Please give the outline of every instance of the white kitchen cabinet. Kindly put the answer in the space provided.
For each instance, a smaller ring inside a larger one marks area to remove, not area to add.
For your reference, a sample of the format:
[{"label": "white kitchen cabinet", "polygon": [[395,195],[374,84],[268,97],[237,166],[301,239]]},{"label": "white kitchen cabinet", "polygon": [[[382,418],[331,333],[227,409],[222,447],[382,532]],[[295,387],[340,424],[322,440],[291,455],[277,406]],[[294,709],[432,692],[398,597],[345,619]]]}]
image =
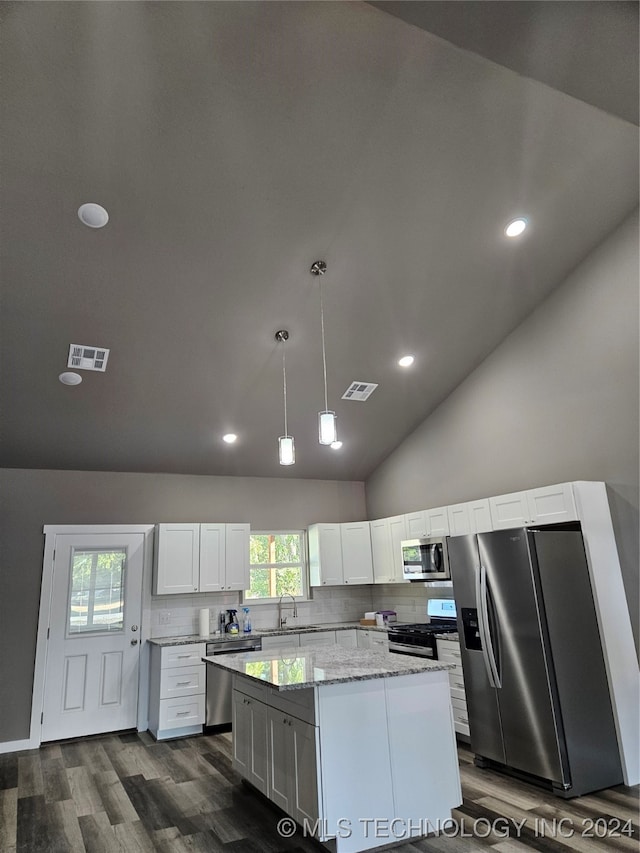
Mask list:
[{"label": "white kitchen cabinet", "polygon": [[262,793],[266,795],[268,787],[268,753],[267,706],[262,702],[234,688],[232,708],[233,750],[233,767]]},{"label": "white kitchen cabinet", "polygon": [[249,588],[249,545],[250,525],[246,523],[201,523],[169,524],[156,525],[153,593],[157,595],[233,590],[242,591]]},{"label": "white kitchen cabinet", "polygon": [[310,586],[333,585],[343,585],[343,569],[341,535],[341,528],[340,524],[319,523],[310,525],[308,529],[308,539],[310,574]]},{"label": "white kitchen cabinet", "polygon": [[409,539],[424,538],[428,536],[428,525],[426,511],[420,510],[405,515],[406,522],[407,538]]},{"label": "white kitchen cabinet", "polygon": [[373,571],[374,583],[390,583],[405,582],[403,576],[401,550],[400,543],[407,538],[406,533],[405,516],[397,516],[389,518],[381,519],[370,522]]},{"label": "white kitchen cabinet", "polygon": [[388,636],[386,632],[378,631],[369,631],[369,648],[374,651],[388,651],[389,645]]},{"label": "white kitchen cabinet", "polygon": [[280,648],[294,648],[300,646],[300,634],[294,633],[288,633],[283,635],[269,636],[262,636],[261,643],[262,649],[263,651]]},{"label": "white kitchen cabinet", "polygon": [[310,578],[311,586],[367,584],[373,582],[373,570],[369,522],[353,522],[355,523],[332,524],[322,523],[310,525],[308,531]]},{"label": "white kitchen cabinet", "polygon": [[454,639],[444,639],[436,638],[438,660],[456,665],[454,669],[448,671],[449,683],[455,730],[457,734],[469,737],[469,728],[464,679],[462,665],[462,659],[459,641]]},{"label": "white kitchen cabinet", "polygon": [[407,539],[422,538],[426,538],[449,535],[449,523],[447,507],[439,507],[406,514]]},{"label": "white kitchen cabinet", "polygon": [[505,529],[534,524],[548,524],[574,520],[578,517],[571,483],[563,483],[489,498],[492,520],[494,529]]},{"label": "white kitchen cabinet", "polygon": [[368,584],[373,583],[373,571],[370,530],[369,521],[346,523],[341,524],[341,540],[343,571],[344,584]]},{"label": "white kitchen cabinet", "polygon": [[357,648],[357,629],[346,629],[344,630],[337,630],[335,633],[336,641],[336,645],[346,648]]},{"label": "white kitchen cabinet", "polygon": [[371,649],[371,631],[364,629],[358,629],[357,632],[357,648],[362,649]]},{"label": "white kitchen cabinet", "polygon": [[172,646],[160,646],[151,643],[149,699],[149,730],[156,740],[163,740],[201,733],[205,717],[206,672],[202,658],[205,654],[206,643],[197,643]]},{"label": "white kitchen cabinet", "polygon": [[199,589],[200,545],[200,525],[193,523],[171,523],[156,525],[154,548],[154,594],[170,594],[191,593]]},{"label": "white kitchen cabinet", "polygon": [[299,635],[301,647],[324,646],[331,646],[336,644],[336,631],[317,631],[319,632],[303,633]]},{"label": "white kitchen cabinet", "polygon": [[481,499],[473,501],[452,505],[448,507],[449,534],[453,536],[474,533],[486,532],[493,529],[489,499]]}]

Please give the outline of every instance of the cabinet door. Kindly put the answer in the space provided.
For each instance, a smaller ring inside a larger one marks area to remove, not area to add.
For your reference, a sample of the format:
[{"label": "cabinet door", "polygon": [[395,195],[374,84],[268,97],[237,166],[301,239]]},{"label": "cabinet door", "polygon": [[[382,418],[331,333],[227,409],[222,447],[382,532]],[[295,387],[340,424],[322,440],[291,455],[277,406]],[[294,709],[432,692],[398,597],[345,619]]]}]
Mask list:
[{"label": "cabinet door", "polygon": [[222,591],[225,571],[226,537],[226,524],[208,524],[202,523],[200,527],[200,553],[199,576],[199,588],[201,592]]},{"label": "cabinet door", "polygon": [[248,703],[248,697],[234,689],[232,705],[232,724],[233,736],[232,740],[233,758],[233,767],[245,778],[249,778],[251,738],[251,714]]},{"label": "cabinet door", "polygon": [[391,535],[389,523],[387,519],[381,519],[370,522],[370,529],[372,552],[372,559],[374,583],[385,583],[392,582],[394,575],[394,570]]},{"label": "cabinet door", "polygon": [[393,574],[391,578],[392,582],[410,582],[404,580],[402,559],[401,542],[408,538],[406,528],[405,515],[388,518],[391,541]]},{"label": "cabinet door", "polygon": [[449,535],[449,523],[447,507],[439,507],[426,510],[428,536],[433,537]]},{"label": "cabinet door", "polygon": [[552,486],[543,487],[527,491],[527,499],[531,521],[536,524],[545,524],[576,520],[578,517],[571,482]]},{"label": "cabinet door", "polygon": [[345,630],[338,630],[335,632],[336,638],[336,645],[346,648],[357,648],[357,633],[356,629],[347,629]]},{"label": "cabinet door", "polygon": [[370,632],[366,630],[360,630],[362,629],[356,631],[357,635],[357,647],[360,649],[367,649],[371,648]]},{"label": "cabinet door", "polygon": [[249,578],[249,551],[250,525],[246,523],[229,523],[225,525],[226,561],[226,569],[223,589],[243,591],[248,590],[250,585]]},{"label": "cabinet door", "polygon": [[370,530],[368,521],[364,522],[345,523],[341,525],[341,540],[344,584],[368,584],[373,583],[373,571]]},{"label": "cabinet door", "polygon": [[261,642],[262,650],[268,650],[289,647],[298,647],[300,644],[300,635],[296,633],[297,634],[291,634],[271,636],[263,636]]},{"label": "cabinet door", "polygon": [[308,530],[308,537],[310,568],[310,581],[312,586],[329,585],[343,585],[343,569],[340,524],[311,524]]},{"label": "cabinet door", "polygon": [[370,648],[375,651],[388,651],[388,644],[389,646],[388,636],[384,633],[376,631],[369,632],[370,640]]},{"label": "cabinet door", "polygon": [[409,539],[418,538],[424,538],[430,535],[429,530],[427,516],[425,511],[417,511],[406,515],[406,526]]},{"label": "cabinet door", "polygon": [[292,720],[281,711],[268,707],[267,712],[268,746],[268,779],[267,796],[290,816],[292,812],[291,795],[291,738],[289,722]]},{"label": "cabinet door", "polygon": [[250,741],[250,745],[248,757],[248,781],[262,793],[266,795],[268,784],[268,750],[267,727],[267,706],[253,698],[248,698]]},{"label": "cabinet door", "polygon": [[491,531],[493,527],[489,503],[488,499],[475,500],[469,503],[469,514],[472,527],[472,532],[478,533]]},{"label": "cabinet door", "polygon": [[469,508],[467,503],[460,503],[462,504],[451,505],[447,508],[450,532],[451,536],[464,535],[474,532],[469,515]]},{"label": "cabinet door", "polygon": [[291,738],[290,749],[291,758],[290,769],[292,784],[290,800],[293,811],[289,813],[301,825],[306,820],[308,825],[313,825],[319,816],[318,775],[317,758],[316,727],[295,718],[291,718],[288,726]]},{"label": "cabinet door", "polygon": [[525,526],[529,521],[529,510],[526,492],[518,492],[489,498],[490,510],[493,527],[495,529],[505,529]]},{"label": "cabinet door", "polygon": [[156,525],[155,555],[154,594],[158,595],[190,593],[198,590],[199,578],[199,550],[200,546],[199,533],[200,524],[189,523],[183,524],[172,523]]}]

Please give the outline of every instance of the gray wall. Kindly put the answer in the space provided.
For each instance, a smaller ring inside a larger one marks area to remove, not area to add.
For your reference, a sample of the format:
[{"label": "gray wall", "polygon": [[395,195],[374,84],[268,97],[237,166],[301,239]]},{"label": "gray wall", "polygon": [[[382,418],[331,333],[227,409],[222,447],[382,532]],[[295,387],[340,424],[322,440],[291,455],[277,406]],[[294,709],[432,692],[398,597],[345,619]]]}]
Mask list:
[{"label": "gray wall", "polygon": [[287,479],[249,478],[11,469],[0,471],[0,650],[0,742],[28,739],[44,541],[43,524],[152,523],[174,521],[249,521],[255,529],[305,528],[311,522],[322,520],[349,521],[366,517],[363,483]]},{"label": "gray wall", "polygon": [[584,260],[560,287],[487,358],[366,481],[368,519],[576,479],[607,482],[627,597],[637,642],[639,589],[638,544],[639,394],[638,305],[638,221],[637,212]]}]

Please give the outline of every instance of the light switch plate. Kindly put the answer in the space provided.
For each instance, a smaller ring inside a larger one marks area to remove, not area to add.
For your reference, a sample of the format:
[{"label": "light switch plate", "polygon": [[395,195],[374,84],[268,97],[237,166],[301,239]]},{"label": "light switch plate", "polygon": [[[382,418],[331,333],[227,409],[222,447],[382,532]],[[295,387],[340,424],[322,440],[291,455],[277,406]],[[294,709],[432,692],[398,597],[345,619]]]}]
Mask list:
[{"label": "light switch plate", "polygon": [[166,610],[161,610],[158,614],[158,625],[169,625],[170,623],[171,615],[170,611]]}]

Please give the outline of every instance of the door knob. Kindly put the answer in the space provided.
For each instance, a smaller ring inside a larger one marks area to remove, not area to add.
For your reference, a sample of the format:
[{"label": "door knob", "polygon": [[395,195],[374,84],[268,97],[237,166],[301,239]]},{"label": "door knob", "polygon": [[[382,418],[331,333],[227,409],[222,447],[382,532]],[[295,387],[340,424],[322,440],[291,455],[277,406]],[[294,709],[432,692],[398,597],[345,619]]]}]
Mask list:
[{"label": "door knob", "polygon": [[133,625],[131,628],[131,629],[132,632],[136,632],[138,630],[138,626],[137,625]]},{"label": "door knob", "polygon": [[138,644],[138,640],[136,639],[132,639],[130,642],[131,646],[134,646]]}]

